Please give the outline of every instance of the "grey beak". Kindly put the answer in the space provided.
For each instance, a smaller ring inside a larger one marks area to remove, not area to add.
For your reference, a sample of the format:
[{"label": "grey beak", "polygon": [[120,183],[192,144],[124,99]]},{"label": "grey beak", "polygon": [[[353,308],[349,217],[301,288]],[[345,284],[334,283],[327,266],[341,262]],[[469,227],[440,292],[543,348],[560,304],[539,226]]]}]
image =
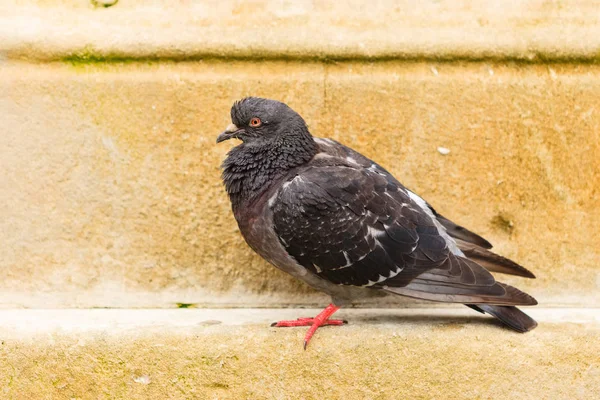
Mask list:
[{"label": "grey beak", "polygon": [[225,131],[220,134],[217,138],[216,143],[219,143],[236,137],[239,132],[243,130],[239,128],[234,124],[229,124],[225,130]]}]

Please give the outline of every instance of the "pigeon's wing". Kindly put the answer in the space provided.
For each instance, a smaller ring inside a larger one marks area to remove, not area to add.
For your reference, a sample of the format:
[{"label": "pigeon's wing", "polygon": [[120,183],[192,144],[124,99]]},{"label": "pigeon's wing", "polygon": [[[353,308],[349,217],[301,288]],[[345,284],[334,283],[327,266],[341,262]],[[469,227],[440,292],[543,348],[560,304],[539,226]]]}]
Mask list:
[{"label": "pigeon's wing", "polygon": [[530,278],[535,278],[535,275],[531,271],[509,259],[494,253],[488,250],[474,244],[465,242],[459,239],[456,240],[458,246],[465,256],[481,265],[490,271]]},{"label": "pigeon's wing", "polygon": [[520,297],[521,292],[496,282],[490,273],[476,263],[452,253],[432,218],[414,202],[408,192],[382,173],[369,168],[338,166],[309,167],[283,184],[270,204],[273,214],[274,229],[280,241],[290,255],[311,272],[335,284],[376,287],[392,291],[403,291],[405,295],[433,300],[478,303],[523,304],[531,302]]},{"label": "pigeon's wing", "polygon": [[434,214],[437,219],[445,228],[447,233],[452,237],[463,241],[469,243],[473,244],[485,249],[492,249],[492,244],[484,238],[459,225],[456,224],[438,213],[428,204],[429,207]]},{"label": "pigeon's wing", "polygon": [[283,185],[272,207],[275,231],[289,254],[310,271],[333,283],[362,286],[375,284],[400,273],[405,266],[415,264],[417,247],[424,260],[431,260],[424,255],[427,251],[432,259],[443,259],[448,251],[445,242],[435,235],[430,235],[426,232],[435,230],[433,224],[415,213],[411,213],[402,203],[392,199],[389,195],[398,191],[398,187],[390,186],[384,177],[364,170],[341,166],[309,168]]},{"label": "pigeon's wing", "polygon": [[[364,167],[380,173],[386,176],[388,180],[392,181],[397,185],[402,186],[385,168],[352,149],[336,141],[329,139],[318,139],[318,143],[322,146],[324,150],[333,154],[339,157],[349,157],[356,163]],[[437,220],[445,229],[449,236],[456,239],[459,239],[465,242],[474,244],[486,249],[491,249],[492,245],[484,238],[453,222],[441,215],[428,203],[423,200],[424,206],[428,208]]]},{"label": "pigeon's wing", "polygon": [[356,163],[363,167],[379,173],[385,176],[387,180],[402,188],[414,198],[418,198],[420,207],[426,207],[438,224],[442,226],[446,234],[455,240],[459,248],[464,254],[468,258],[473,260],[490,271],[531,278],[535,278],[534,274],[522,266],[511,260],[489,251],[492,247],[491,243],[484,238],[469,230],[453,222],[440,214],[427,202],[414,193],[405,188],[386,170],[378,164],[352,149],[340,143],[330,139],[325,140],[320,139],[319,143],[327,151],[338,157],[344,158],[349,157]]}]

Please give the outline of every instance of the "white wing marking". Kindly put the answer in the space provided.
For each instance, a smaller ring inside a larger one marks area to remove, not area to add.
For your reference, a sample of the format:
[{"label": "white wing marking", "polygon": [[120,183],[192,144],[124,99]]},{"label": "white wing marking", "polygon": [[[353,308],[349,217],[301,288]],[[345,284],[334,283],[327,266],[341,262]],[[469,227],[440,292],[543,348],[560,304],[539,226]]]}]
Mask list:
[{"label": "white wing marking", "polygon": [[448,247],[453,254],[460,256],[464,256],[464,254],[458,247],[453,239],[447,234],[446,230],[437,219],[425,201],[421,197],[409,190],[407,190],[409,197],[418,205],[422,212],[425,212],[433,221],[437,229],[439,234],[444,238]]},{"label": "white wing marking", "polygon": [[380,274],[378,280],[374,281],[369,280],[367,284],[363,285],[365,287],[371,286],[382,282],[386,280],[394,277],[399,274],[402,270],[403,269],[396,266],[396,270],[394,271],[390,271],[390,275],[386,277]]}]

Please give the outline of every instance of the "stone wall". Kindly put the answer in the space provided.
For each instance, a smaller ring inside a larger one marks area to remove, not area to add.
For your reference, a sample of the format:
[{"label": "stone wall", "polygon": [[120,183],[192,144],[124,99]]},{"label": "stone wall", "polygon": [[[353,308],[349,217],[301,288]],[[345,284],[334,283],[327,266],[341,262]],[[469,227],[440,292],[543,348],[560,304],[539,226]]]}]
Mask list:
[{"label": "stone wall", "polygon": [[[522,2],[503,9],[470,1],[425,3],[415,8],[411,2],[382,1],[368,7],[356,3],[269,2],[161,2],[123,1],[110,8],[51,1],[6,1],[0,8],[0,101],[2,124],[0,214],[0,305],[5,306],[103,306],[248,305],[317,304],[325,299],[266,264],[245,246],[233,219],[219,177],[219,166],[231,144],[215,145],[215,137],[228,123],[231,102],[249,94],[284,100],[303,115],[315,136],[334,138],[377,160],[444,214],[491,239],[498,251],[533,270],[539,279],[518,284],[547,304],[578,304],[598,301],[600,284],[600,132],[599,103],[600,69],[596,64],[600,40],[595,1],[578,1],[571,8],[548,2]],[[446,156],[437,151],[438,146],[451,150]]]}]

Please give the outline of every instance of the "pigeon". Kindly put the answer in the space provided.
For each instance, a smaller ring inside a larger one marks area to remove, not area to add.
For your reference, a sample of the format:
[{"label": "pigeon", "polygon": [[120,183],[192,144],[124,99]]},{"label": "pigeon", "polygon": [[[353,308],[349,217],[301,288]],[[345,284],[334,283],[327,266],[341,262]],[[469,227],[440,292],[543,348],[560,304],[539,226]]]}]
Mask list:
[{"label": "pigeon", "polygon": [[491,251],[492,245],[487,240],[441,215],[421,197],[401,184],[392,174],[375,162],[335,140],[313,137],[302,117],[283,102],[255,97],[247,97],[234,103],[231,109],[231,124],[216,138],[218,143],[234,138],[242,141],[230,150],[222,165],[222,179],[241,233],[249,246],[269,263],[331,296],[331,302],[317,317],[277,322],[276,327],[310,326],[304,338],[304,349],[320,325],[343,325],[346,321],[329,319],[341,307],[365,297],[398,295],[438,302],[461,303],[481,313],[489,314],[517,332],[526,332],[536,327],[538,323],[515,306],[537,305],[533,297],[511,286],[497,281],[489,271],[531,278],[536,278],[530,271],[516,263]]}]

